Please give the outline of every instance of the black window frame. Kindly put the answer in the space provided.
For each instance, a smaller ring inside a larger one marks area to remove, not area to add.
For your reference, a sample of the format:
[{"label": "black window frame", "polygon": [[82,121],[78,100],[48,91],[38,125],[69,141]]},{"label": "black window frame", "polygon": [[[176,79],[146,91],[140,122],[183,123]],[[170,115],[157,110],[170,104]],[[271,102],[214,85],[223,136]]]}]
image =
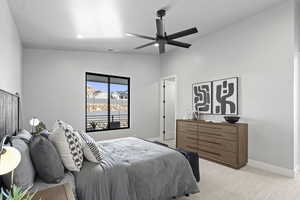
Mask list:
[{"label": "black window frame", "polygon": [[[105,74],[89,72],[86,72],[85,75],[85,131],[88,132],[95,132],[110,131],[115,130],[130,129],[130,95],[131,97],[130,88],[131,88],[130,83],[130,77],[120,76]],[[88,124],[87,115],[88,117],[87,110],[87,89],[88,75],[100,76],[108,78],[108,95],[109,93],[108,100],[108,128],[106,129],[92,130],[88,130]],[[110,94],[110,83],[111,85],[110,79],[113,78],[126,79],[128,82],[128,125],[127,127],[113,128],[110,127],[110,117],[111,119],[110,112],[110,99],[111,101]]]}]

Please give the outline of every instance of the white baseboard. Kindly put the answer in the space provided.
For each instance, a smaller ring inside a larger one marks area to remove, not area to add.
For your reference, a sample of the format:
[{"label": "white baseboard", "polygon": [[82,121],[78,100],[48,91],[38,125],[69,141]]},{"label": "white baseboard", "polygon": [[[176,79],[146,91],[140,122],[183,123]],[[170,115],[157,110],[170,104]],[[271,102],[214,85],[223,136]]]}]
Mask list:
[{"label": "white baseboard", "polygon": [[157,138],[150,138],[146,139],[153,142],[154,141],[160,141],[161,140],[160,137],[155,137]]},{"label": "white baseboard", "polygon": [[295,169],[296,173],[299,174],[300,172],[300,165],[297,165]]},{"label": "white baseboard", "polygon": [[249,159],[248,161],[248,165],[252,167],[260,169],[271,172],[277,174],[292,178],[295,178],[296,174],[296,171],[291,169],[279,167],[274,165],[269,164],[259,161]]}]

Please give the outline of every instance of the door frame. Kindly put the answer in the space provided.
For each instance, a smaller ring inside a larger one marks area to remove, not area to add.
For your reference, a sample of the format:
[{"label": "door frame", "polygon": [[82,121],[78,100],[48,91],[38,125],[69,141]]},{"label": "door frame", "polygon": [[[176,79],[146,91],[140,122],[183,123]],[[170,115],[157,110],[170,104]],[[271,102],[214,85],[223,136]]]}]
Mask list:
[{"label": "door frame", "polygon": [[160,82],[160,140],[163,141],[164,141],[164,137],[163,128],[164,124],[163,117],[163,101],[164,97],[163,96],[163,85],[165,80],[175,79],[175,98],[174,102],[175,106],[174,111],[175,115],[174,130],[175,130],[174,137],[175,141],[176,139],[176,126],[177,110],[177,106],[178,90],[177,86],[178,86],[177,80],[177,76],[175,75],[169,75],[171,76],[161,77]]}]

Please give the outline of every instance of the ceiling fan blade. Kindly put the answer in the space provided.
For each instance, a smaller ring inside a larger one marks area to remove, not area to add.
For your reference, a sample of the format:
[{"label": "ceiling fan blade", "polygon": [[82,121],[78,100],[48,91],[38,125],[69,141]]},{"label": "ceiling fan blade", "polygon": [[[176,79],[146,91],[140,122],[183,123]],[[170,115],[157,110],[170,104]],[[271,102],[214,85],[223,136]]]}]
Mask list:
[{"label": "ceiling fan blade", "polygon": [[152,40],[156,40],[156,38],[148,36],[140,35],[140,34],[126,33],[126,35],[132,37],[136,37],[146,39]]},{"label": "ceiling fan blade", "polygon": [[161,54],[165,53],[165,43],[159,43],[159,53]]},{"label": "ceiling fan blade", "polygon": [[198,31],[196,27],[189,29],[175,33],[168,36],[167,35],[167,40],[171,40],[186,36],[199,32]]},{"label": "ceiling fan blade", "polygon": [[164,35],[164,30],[163,23],[162,19],[156,19],[157,34],[159,36],[163,37]]},{"label": "ceiling fan blade", "polygon": [[146,44],[135,48],[136,50],[139,49],[149,46],[156,44],[156,40],[155,42],[148,43]]},{"label": "ceiling fan blade", "polygon": [[180,47],[184,48],[188,48],[192,45],[191,44],[180,42],[172,40],[168,40],[167,43],[167,44]]}]

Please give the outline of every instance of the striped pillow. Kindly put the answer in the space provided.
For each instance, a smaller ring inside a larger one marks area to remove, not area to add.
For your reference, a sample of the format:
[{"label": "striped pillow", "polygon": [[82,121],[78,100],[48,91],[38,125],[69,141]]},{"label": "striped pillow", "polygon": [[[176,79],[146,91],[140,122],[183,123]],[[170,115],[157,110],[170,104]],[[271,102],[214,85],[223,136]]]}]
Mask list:
[{"label": "striped pillow", "polygon": [[97,163],[101,163],[104,157],[102,150],[97,146],[95,140],[87,134],[85,132],[79,131],[79,133],[81,136],[85,144],[83,145],[83,149],[84,155],[87,160],[91,162]]}]

